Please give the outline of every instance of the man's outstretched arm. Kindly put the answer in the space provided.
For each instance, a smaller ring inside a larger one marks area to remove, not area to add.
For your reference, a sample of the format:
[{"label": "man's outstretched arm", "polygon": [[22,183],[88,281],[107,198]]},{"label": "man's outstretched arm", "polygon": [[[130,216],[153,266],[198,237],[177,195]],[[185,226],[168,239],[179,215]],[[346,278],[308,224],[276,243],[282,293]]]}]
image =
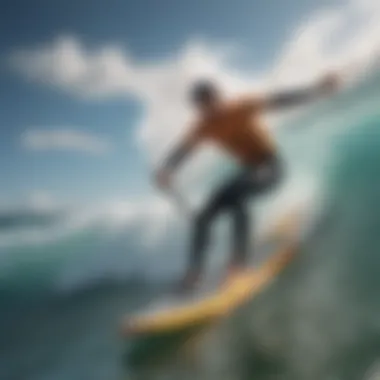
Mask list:
[{"label": "man's outstretched arm", "polygon": [[305,104],[320,99],[333,93],[338,89],[340,83],[338,75],[333,74],[328,74],[315,84],[306,87],[270,94],[258,100],[258,107],[263,110],[279,110],[289,108],[295,106]]}]

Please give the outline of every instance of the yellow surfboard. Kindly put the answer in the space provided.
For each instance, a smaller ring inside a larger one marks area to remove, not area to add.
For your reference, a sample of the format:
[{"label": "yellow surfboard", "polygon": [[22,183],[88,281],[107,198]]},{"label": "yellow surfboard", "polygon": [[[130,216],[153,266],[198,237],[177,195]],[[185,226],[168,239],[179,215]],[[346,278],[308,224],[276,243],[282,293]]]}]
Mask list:
[{"label": "yellow surfboard", "polygon": [[196,300],[190,301],[184,305],[173,306],[162,311],[155,312],[145,315],[144,314],[126,317],[121,326],[121,332],[123,336],[128,337],[143,335],[150,335],[174,332],[200,325],[204,325],[214,321],[226,315],[230,312],[250,299],[272,281],[276,276],[294,257],[297,251],[297,239],[294,239],[294,233],[300,225],[300,221],[293,213],[279,222],[270,232],[265,240],[268,240],[279,237],[285,237],[286,243],[265,262],[257,268],[245,270],[245,272],[235,276],[233,280],[218,289],[212,294]]}]

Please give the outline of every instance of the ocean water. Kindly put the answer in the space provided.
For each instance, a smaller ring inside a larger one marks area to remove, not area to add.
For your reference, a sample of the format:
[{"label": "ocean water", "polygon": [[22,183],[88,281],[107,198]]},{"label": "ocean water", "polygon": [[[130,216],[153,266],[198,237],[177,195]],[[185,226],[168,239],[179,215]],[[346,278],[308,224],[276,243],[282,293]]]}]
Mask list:
[{"label": "ocean water", "polygon": [[[292,120],[276,132],[283,156],[288,165],[288,180],[275,199],[266,199],[256,205],[260,223],[265,224],[269,215],[273,215],[301,200],[319,214],[315,229],[301,245],[299,258],[264,292],[226,320],[201,333],[178,340],[169,350],[169,342],[162,342],[159,350],[162,356],[145,357],[136,364],[128,357],[134,343],[122,339],[118,333],[119,322],[125,313],[135,311],[154,301],[164,293],[168,283],[178,275],[185,261],[187,230],[185,221],[155,219],[148,213],[142,217],[117,223],[107,214],[86,212],[56,217],[23,213],[1,217],[0,234],[0,379],[12,380],[161,379],[375,379],[380,376],[380,122],[380,76],[376,74],[330,103],[322,103]],[[217,264],[221,262],[223,243],[218,240],[220,257],[214,259]]]}]

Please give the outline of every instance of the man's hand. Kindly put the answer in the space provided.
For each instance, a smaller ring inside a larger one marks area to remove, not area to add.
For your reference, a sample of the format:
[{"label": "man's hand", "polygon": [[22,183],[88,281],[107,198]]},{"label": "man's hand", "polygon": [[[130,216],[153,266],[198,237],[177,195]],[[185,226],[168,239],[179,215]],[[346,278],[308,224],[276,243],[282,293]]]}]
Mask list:
[{"label": "man's hand", "polygon": [[341,85],[341,81],[342,83],[341,76],[337,73],[332,72],[325,74],[319,81],[317,85],[319,89],[323,95],[329,95],[334,93],[340,89]]},{"label": "man's hand", "polygon": [[155,174],[155,182],[160,189],[165,190],[169,189],[171,185],[171,172],[165,169],[160,169],[162,170],[158,170]]}]

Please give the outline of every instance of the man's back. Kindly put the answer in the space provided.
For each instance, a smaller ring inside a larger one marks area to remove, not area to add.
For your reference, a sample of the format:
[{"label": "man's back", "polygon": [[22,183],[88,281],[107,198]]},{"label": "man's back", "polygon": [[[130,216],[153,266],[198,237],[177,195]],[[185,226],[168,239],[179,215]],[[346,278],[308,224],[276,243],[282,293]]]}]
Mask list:
[{"label": "man's back", "polygon": [[252,107],[246,101],[238,101],[220,104],[215,110],[205,116],[200,120],[198,130],[200,134],[201,138],[211,141],[228,152],[244,164],[260,163],[270,156],[275,155],[275,146],[261,119],[259,112],[252,109]]}]

